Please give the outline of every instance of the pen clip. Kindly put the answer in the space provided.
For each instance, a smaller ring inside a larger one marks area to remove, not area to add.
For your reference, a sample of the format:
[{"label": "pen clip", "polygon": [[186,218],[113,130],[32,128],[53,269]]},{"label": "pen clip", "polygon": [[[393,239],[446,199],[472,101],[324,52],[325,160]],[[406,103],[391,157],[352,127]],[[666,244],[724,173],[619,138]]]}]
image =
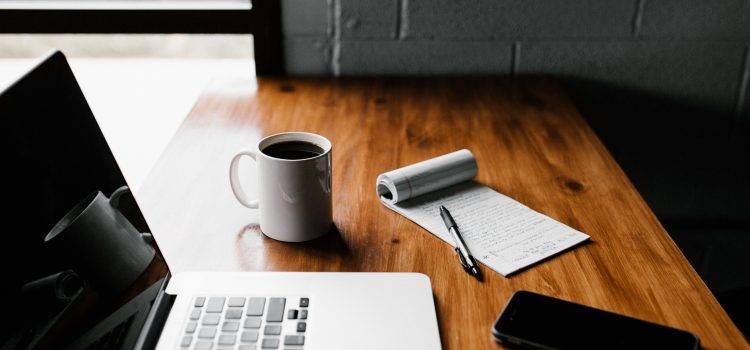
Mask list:
[{"label": "pen clip", "polygon": [[470,267],[468,263],[465,259],[463,255],[464,254],[461,254],[460,250],[458,247],[454,248],[454,249],[458,256],[461,264],[464,269],[468,269]]}]

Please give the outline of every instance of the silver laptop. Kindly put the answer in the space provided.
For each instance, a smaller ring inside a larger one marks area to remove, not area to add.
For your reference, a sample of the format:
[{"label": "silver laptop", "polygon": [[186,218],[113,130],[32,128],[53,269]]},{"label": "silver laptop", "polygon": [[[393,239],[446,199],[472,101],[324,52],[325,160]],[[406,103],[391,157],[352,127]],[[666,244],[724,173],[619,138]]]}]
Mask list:
[{"label": "silver laptop", "polygon": [[[189,272],[170,275],[154,241],[155,259],[134,282],[120,292],[103,288],[73,257],[86,251],[52,249],[43,242],[45,235],[73,207],[92,192],[100,191],[107,196],[127,184],[62,53],[56,51],[44,59],[17,81],[0,93],[0,114],[5,121],[2,150],[5,154],[4,198],[13,208],[4,212],[4,247],[15,247],[0,259],[6,282],[2,288],[7,307],[3,317],[14,322],[0,330],[0,348],[149,349],[437,349],[441,347],[430,281],[427,276],[415,273],[313,273],[291,272]],[[140,232],[150,232],[147,222],[131,195],[121,203],[123,216]],[[100,264],[117,264],[112,259]]]}]

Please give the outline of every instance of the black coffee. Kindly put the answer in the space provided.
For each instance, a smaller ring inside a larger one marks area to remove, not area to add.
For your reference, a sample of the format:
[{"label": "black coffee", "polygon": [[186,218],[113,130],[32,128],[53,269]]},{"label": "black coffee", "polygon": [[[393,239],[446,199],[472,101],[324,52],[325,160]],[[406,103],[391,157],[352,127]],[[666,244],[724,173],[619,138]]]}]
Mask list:
[{"label": "black coffee", "polygon": [[285,142],[282,142],[270,145],[266,147],[262,150],[263,153],[271,157],[283,159],[294,160],[310,158],[315,157],[324,153],[324,150],[320,147],[312,143],[301,141],[289,141]]}]

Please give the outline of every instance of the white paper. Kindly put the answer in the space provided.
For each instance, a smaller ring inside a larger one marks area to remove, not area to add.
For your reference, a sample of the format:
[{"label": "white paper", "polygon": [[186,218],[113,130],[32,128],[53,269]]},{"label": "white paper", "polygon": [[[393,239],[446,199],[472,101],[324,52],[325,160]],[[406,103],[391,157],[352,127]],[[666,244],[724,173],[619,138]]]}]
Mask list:
[{"label": "white paper", "polygon": [[443,205],[451,212],[465,241],[474,257],[492,269],[505,276],[587,240],[589,236],[552,219],[527,207],[511,198],[497,192],[490,188],[470,180],[398,202],[380,198],[385,205],[416,223],[451,245],[455,245],[439,215],[439,206]]},{"label": "white paper", "polygon": [[414,164],[381,174],[377,179],[376,190],[381,200],[391,203],[397,203],[440,189],[472,179],[477,173],[477,165],[473,154],[467,149],[457,151]]}]

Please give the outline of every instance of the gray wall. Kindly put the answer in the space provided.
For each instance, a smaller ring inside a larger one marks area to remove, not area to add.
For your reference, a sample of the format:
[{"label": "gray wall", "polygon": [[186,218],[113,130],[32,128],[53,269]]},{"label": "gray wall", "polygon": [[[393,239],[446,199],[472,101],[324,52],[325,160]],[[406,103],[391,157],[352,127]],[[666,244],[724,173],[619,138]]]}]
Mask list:
[{"label": "gray wall", "polygon": [[748,93],[750,26],[750,0],[473,0],[282,0],[284,44],[287,71],[292,74],[335,75],[513,74],[532,73],[552,73],[561,76],[590,80],[677,99],[750,121],[750,97]]}]

